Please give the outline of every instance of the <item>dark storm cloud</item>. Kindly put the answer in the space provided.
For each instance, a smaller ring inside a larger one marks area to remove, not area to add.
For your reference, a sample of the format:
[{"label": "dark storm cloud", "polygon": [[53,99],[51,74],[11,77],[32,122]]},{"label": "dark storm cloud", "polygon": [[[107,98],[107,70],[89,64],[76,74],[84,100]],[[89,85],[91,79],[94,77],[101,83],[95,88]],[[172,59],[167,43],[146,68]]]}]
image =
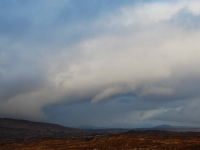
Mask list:
[{"label": "dark storm cloud", "polygon": [[189,101],[185,101],[185,103],[182,103],[178,105],[182,107],[178,107],[174,109],[170,108],[166,108],[164,111],[149,118],[147,119],[152,120],[161,120],[167,122],[180,123],[178,124],[185,125],[183,124],[188,125],[198,126],[199,124],[199,120],[197,119],[199,115],[199,99],[195,99],[191,100],[191,98]]},{"label": "dark storm cloud", "polygon": [[9,98],[13,97],[20,94],[25,94],[35,90],[39,88],[40,89],[44,85],[46,81],[44,77],[44,73],[40,68],[37,63],[33,63],[33,65],[31,61],[25,60],[24,60],[16,55],[12,56],[10,53],[10,57],[6,59],[3,59],[7,56],[3,55],[1,59],[2,60],[0,76],[0,100],[4,101],[9,100]]},{"label": "dark storm cloud", "polygon": [[[63,104],[48,107],[44,108],[44,111],[50,114],[51,114],[49,120],[53,122],[54,121],[58,122],[62,124],[67,124],[71,126],[81,127],[89,125],[92,125],[98,127],[113,127],[113,124],[115,124],[115,127],[122,127],[125,125],[127,128],[129,123],[127,120],[127,117],[132,109],[137,107],[138,106],[134,106],[134,102],[137,102],[131,97],[123,97],[115,99],[111,99],[108,101],[103,102],[96,104],[92,104],[88,102],[79,103],[67,105]],[[62,120],[61,118],[66,118],[66,120]],[[61,117],[56,117],[59,116]]]},{"label": "dark storm cloud", "polygon": [[[140,88],[138,90],[138,95],[142,95],[141,98],[141,100],[150,100],[156,102],[164,102],[169,101],[171,102],[177,100],[177,101],[197,98],[200,97],[199,89],[200,87],[200,77],[198,76],[193,72],[192,75],[183,76],[183,77],[170,78],[155,82],[156,83],[147,83]],[[146,89],[150,90],[150,91],[146,93]],[[166,90],[166,92],[163,92],[162,94],[162,90]],[[156,91],[157,89],[158,93]],[[169,93],[172,92],[171,94]],[[152,91],[151,89],[152,87]],[[160,90],[160,94],[159,92]]]},{"label": "dark storm cloud", "polygon": [[[80,125],[88,123],[101,126],[107,122],[106,126],[126,126],[146,124],[155,124],[152,120],[170,121],[171,111],[177,114],[181,112],[190,114],[192,107],[186,107],[198,102],[199,97],[200,73],[198,67],[200,58],[199,49],[199,16],[200,12],[198,7],[200,3],[196,0],[188,1],[143,1],[99,0],[95,1],[83,0],[73,0],[15,1],[0,1],[0,113],[4,117],[29,118],[35,120],[49,117],[49,121],[70,125]],[[160,119],[158,115],[164,115],[165,120]],[[65,120],[71,116],[75,119]],[[188,122],[199,123],[188,119]],[[200,113],[196,111],[194,117]]]}]

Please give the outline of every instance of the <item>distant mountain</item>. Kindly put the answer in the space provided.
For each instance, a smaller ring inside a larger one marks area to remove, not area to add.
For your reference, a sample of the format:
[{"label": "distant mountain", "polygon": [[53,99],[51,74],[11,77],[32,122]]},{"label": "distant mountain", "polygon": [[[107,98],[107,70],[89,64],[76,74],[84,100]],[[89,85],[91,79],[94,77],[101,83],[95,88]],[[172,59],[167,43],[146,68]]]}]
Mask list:
[{"label": "distant mountain", "polygon": [[81,125],[83,126],[79,126],[76,128],[85,130],[96,129],[103,129],[95,126],[87,125]]},{"label": "distant mountain", "polygon": [[130,132],[141,131],[139,132],[144,131],[163,131],[178,132],[200,132],[200,128],[196,127],[193,127],[179,126],[163,125],[158,125],[160,126],[156,126],[151,128],[139,128],[131,130],[130,131]]},{"label": "distant mountain", "polygon": [[167,125],[158,125],[160,126],[156,126],[151,129],[168,129],[173,128],[173,126]]},{"label": "distant mountain", "polygon": [[200,132],[200,128],[196,127],[181,126],[176,126],[164,125],[160,125],[162,126],[157,126],[152,128],[152,129],[159,130],[171,131],[176,132]]},{"label": "distant mountain", "polygon": [[0,139],[6,139],[27,138],[54,137],[74,137],[88,135],[92,134],[88,131],[77,129],[66,127],[60,125],[47,123],[40,122],[36,122],[24,120],[11,119],[7,118],[0,118]]}]

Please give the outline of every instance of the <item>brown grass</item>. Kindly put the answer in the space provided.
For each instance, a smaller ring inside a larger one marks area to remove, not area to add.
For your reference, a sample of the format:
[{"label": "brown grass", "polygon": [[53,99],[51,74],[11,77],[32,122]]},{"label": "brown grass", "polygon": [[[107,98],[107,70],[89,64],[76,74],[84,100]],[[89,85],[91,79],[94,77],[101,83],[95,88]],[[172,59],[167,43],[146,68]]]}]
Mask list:
[{"label": "brown grass", "polygon": [[8,140],[0,141],[0,149],[3,150],[14,150],[12,149],[19,150],[55,150],[53,149],[62,150],[140,150],[161,150],[168,149],[173,150],[177,149],[182,150],[190,150],[194,149],[199,150],[200,148],[200,134],[163,134],[119,134],[117,135],[108,136],[102,137],[94,137],[72,138],[60,138],[50,139],[46,138],[42,139],[35,139],[13,140]]}]

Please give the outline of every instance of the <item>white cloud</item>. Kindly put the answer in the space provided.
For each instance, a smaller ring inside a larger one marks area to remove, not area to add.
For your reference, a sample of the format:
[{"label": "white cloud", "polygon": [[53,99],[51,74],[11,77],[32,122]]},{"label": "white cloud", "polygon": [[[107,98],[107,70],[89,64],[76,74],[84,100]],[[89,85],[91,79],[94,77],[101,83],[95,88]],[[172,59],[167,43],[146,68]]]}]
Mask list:
[{"label": "white cloud", "polygon": [[189,1],[188,5],[188,9],[195,15],[199,15],[200,13],[200,2],[197,0],[195,0],[190,3]]}]

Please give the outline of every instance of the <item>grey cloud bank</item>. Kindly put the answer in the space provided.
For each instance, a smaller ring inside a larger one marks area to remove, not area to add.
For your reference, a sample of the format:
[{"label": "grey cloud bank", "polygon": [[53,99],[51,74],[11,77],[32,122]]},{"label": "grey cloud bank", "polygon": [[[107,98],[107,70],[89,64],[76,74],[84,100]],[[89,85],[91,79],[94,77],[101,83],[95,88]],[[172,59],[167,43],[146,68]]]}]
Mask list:
[{"label": "grey cloud bank", "polygon": [[136,2],[124,1],[97,1],[93,2],[77,0],[76,1],[62,0],[57,1],[0,1],[0,8],[0,51],[0,116],[36,120],[44,120],[72,126],[77,126],[85,124],[100,126],[126,127],[152,125],[163,123],[198,126],[200,123],[197,118],[199,106],[200,72],[198,65],[200,61],[200,45],[198,40],[200,36],[199,24],[200,20],[200,4],[197,0],[185,1],[144,1]]}]

